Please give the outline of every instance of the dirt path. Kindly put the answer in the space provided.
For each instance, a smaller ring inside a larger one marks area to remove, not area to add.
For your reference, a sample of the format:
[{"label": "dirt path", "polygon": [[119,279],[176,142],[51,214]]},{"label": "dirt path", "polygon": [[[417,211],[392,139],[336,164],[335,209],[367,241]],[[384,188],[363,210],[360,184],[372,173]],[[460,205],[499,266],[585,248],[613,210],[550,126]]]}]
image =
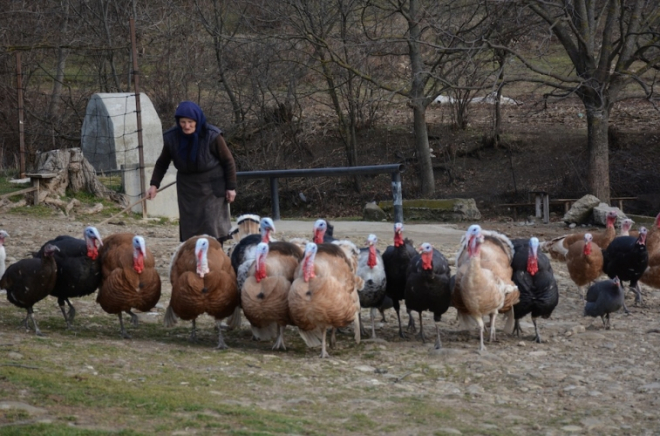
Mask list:
[{"label": "dirt path", "polygon": [[[65,394],[73,377],[82,377],[85,383],[102,377],[98,395],[108,395],[103,386],[121,381],[123,387],[139,381],[142,392],[152,392],[157,404],[164,388],[201,407],[210,423],[231,422],[221,433],[243,430],[245,434],[277,432],[304,434],[580,434],[659,434],[660,391],[660,291],[644,287],[644,306],[633,307],[631,293],[627,293],[631,315],[616,314],[612,316],[613,330],[602,330],[600,319],[582,318],[583,303],[563,264],[552,261],[560,290],[560,303],[550,320],[540,320],[544,344],[532,343],[533,327],[529,319],[523,321],[524,336],[520,338],[499,334],[500,342],[487,345],[487,352],[479,353],[477,331],[458,332],[453,307],[442,319],[443,350],[433,350],[431,342],[398,339],[395,313],[387,312],[387,322],[377,324],[377,340],[368,339],[358,345],[341,335],[329,361],[317,359],[317,350],[307,350],[292,327],[286,333],[289,352],[272,352],[269,344],[252,342],[247,324],[239,331],[227,333],[228,352],[214,352],[215,335],[210,319],[200,319],[201,343],[188,345],[189,323],[168,331],[160,324],[171,293],[167,275],[170,256],[178,244],[176,226],[131,222],[126,226],[106,225],[99,228],[102,236],[123,230],[143,234],[157,258],[157,266],[163,282],[163,295],[156,309],[140,316],[142,324],[129,342],[118,339],[116,319],[102,312],[91,296],[74,302],[78,310],[75,333],[64,331],[60,312],[53,300],[41,301],[35,311],[48,338],[39,341],[31,333],[14,329],[24,314],[5,300],[0,301],[0,346],[0,364],[12,371],[8,378],[0,375],[0,412],[8,410],[0,424],[12,424],[20,418],[42,420],[53,425],[60,423],[99,430],[116,426],[149,434],[162,419],[167,425],[164,434],[218,434],[212,427],[190,425],[191,419],[201,423],[199,413],[182,406],[160,412],[132,407],[129,399],[115,406],[121,418]],[[0,217],[0,227],[11,234],[6,243],[8,263],[29,255],[46,240],[60,234],[82,235],[83,223],[62,218],[36,219],[11,215]],[[459,240],[469,223],[459,224],[406,224],[404,234],[418,243],[430,242],[452,260]],[[335,237],[348,237],[361,246],[369,232],[378,235],[380,249],[391,243],[393,224],[335,221]],[[533,226],[493,222],[481,223],[484,228],[500,230],[512,237],[538,236],[542,239],[565,231],[559,225]],[[310,236],[312,221],[278,221],[276,238]],[[35,371],[19,367],[51,365],[59,377],[50,388],[27,381],[37,376]],[[261,429],[246,409],[267,416],[274,427]],[[432,336],[434,323],[426,314],[427,335]],[[194,388],[195,394],[188,398],[180,390]],[[39,399],[62,395],[61,401]]]}]

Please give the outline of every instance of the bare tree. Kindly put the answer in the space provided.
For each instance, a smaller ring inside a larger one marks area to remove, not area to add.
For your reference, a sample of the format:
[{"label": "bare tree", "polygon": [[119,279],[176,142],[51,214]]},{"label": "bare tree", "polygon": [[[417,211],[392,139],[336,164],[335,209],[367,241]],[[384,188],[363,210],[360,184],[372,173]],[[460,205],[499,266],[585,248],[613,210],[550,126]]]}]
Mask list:
[{"label": "bare tree", "polygon": [[[368,55],[373,59],[379,58],[388,61],[393,65],[399,65],[405,60],[406,77],[391,73],[387,79],[381,80],[365,73],[353,65],[347,64],[334,54],[332,59],[364,78],[371,80],[383,89],[405,98],[413,110],[413,118],[416,154],[419,165],[419,175],[422,195],[431,196],[436,192],[426,121],[426,110],[442,91],[449,88],[467,88],[459,83],[462,77],[479,62],[477,54],[485,48],[482,37],[488,23],[481,2],[461,1],[393,0],[384,2],[368,0],[363,2],[361,21],[366,38],[370,42]],[[485,75],[489,74],[486,64],[481,64]]]},{"label": "bare tree", "polygon": [[[361,39],[359,21],[360,2],[356,0],[336,0],[331,2],[314,0],[279,2],[277,15],[284,24],[280,39],[305,42],[296,49],[305,63],[310,77],[318,76],[326,87],[316,90],[327,95],[329,105],[336,116],[338,133],[345,146],[346,160],[349,166],[358,166],[358,146],[357,131],[372,118],[380,98],[373,84],[351,70],[339,67],[333,58],[340,59],[342,64],[351,65],[370,74],[375,74],[374,68],[366,60],[365,53],[356,42]],[[354,182],[356,190],[360,190],[359,180],[355,177]]]},{"label": "bare tree", "polygon": [[658,101],[655,89],[660,61],[660,3],[644,0],[522,0],[521,4],[526,6],[546,24],[546,34],[555,36],[570,59],[570,69],[563,71],[548,68],[508,46],[491,41],[493,48],[506,50],[521,59],[529,69],[541,76],[533,81],[552,87],[553,91],[547,96],[562,98],[572,95],[579,97],[585,107],[587,118],[589,167],[588,184],[589,191],[603,201],[610,202],[608,129],[611,109],[614,103],[630,96],[633,87],[640,91],[636,94],[654,104]]}]

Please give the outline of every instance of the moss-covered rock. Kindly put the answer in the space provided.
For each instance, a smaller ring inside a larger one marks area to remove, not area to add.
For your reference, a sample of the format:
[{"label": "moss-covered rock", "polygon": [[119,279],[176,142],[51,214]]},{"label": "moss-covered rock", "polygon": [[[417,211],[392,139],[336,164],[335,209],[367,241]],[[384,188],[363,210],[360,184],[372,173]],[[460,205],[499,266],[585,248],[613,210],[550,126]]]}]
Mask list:
[{"label": "moss-covered rock", "polygon": [[[403,213],[405,220],[449,221],[475,221],[481,219],[481,214],[476,205],[475,199],[425,199],[403,200]],[[377,205],[382,209],[390,216],[393,214],[393,201],[382,201]]]},{"label": "moss-covered rock", "polygon": [[371,202],[366,204],[363,213],[363,220],[368,221],[387,221],[387,215],[375,202]]}]

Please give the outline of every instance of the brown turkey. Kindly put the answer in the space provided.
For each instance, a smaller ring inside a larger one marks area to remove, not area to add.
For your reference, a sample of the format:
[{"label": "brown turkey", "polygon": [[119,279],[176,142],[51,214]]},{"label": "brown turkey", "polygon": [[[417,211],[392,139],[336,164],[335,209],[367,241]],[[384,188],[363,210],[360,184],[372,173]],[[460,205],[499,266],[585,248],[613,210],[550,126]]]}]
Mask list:
[{"label": "brown turkey", "polygon": [[218,329],[218,349],[227,349],[219,324],[222,319],[231,316],[239,305],[240,299],[237,289],[236,275],[229,258],[224,252],[221,245],[215,238],[205,235],[193,237],[181,244],[173,256],[170,268],[170,279],[172,286],[171,299],[164,318],[165,326],[170,327],[176,323],[176,317],[192,321],[191,341],[196,341],[196,318],[205,313],[215,318]]},{"label": "brown turkey", "polygon": [[131,321],[134,326],[138,326],[138,318],[132,309],[148,312],[156,305],[160,298],[161,292],[161,283],[160,278],[155,268],[155,261],[153,253],[147,248],[143,237],[129,233],[117,233],[104,238],[100,254],[100,261],[102,269],[102,281],[96,300],[105,312],[118,315],[120,326],[120,333],[123,338],[130,339],[130,335],[126,331],[123,323],[122,311],[131,316]]}]

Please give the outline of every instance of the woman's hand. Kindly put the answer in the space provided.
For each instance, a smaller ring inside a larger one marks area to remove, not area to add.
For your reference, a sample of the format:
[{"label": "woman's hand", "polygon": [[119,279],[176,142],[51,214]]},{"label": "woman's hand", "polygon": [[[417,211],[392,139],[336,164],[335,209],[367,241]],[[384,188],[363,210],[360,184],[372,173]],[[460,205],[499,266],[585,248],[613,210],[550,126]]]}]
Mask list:
[{"label": "woman's hand", "polygon": [[236,191],[234,190],[227,190],[226,193],[226,200],[228,203],[232,203],[235,199],[236,195]]},{"label": "woman's hand", "polygon": [[146,197],[147,199],[151,200],[155,198],[156,197],[158,188],[156,186],[152,185],[151,185],[147,192]]}]

